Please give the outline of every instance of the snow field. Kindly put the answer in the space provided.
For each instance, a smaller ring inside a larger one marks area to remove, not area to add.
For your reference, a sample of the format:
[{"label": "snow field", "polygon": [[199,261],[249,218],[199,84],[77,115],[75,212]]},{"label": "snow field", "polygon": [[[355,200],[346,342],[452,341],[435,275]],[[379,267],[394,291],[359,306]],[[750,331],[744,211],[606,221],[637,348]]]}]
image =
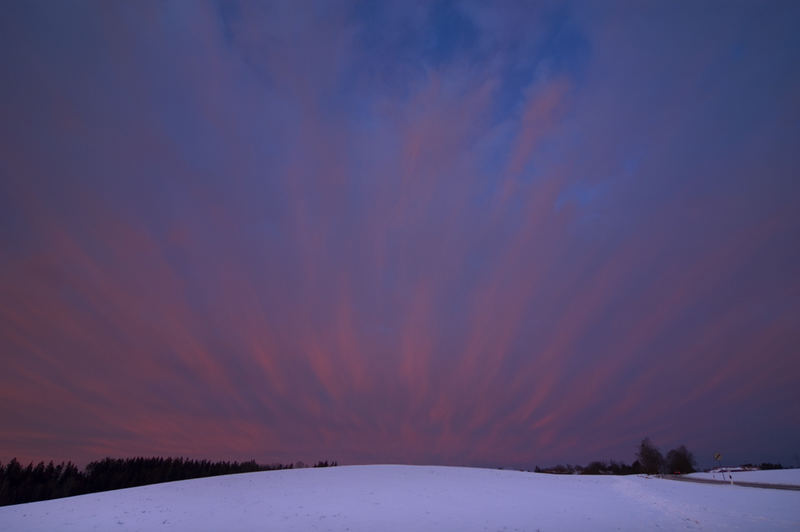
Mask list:
[{"label": "snow field", "polygon": [[672,530],[800,530],[800,492],[680,482],[640,476],[564,476],[485,469],[449,467],[378,465],[272,471],[182,481],[0,508],[0,531],[251,531],[355,531],[398,530],[434,531],[637,530],[658,528]]}]

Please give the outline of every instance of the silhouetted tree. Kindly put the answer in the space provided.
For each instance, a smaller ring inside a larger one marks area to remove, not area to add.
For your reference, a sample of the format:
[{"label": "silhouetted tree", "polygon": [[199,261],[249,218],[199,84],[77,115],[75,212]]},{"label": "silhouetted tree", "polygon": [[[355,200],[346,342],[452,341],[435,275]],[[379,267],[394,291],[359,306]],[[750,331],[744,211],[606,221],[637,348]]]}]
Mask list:
[{"label": "silhouetted tree", "polygon": [[679,474],[683,474],[695,472],[694,466],[696,462],[691,452],[683,445],[680,445],[677,449],[673,449],[668,452],[666,458],[666,465],[668,473]]},{"label": "silhouetted tree", "polygon": [[536,466],[534,471],[539,473],[560,474],[574,474],[580,469],[580,465],[576,467],[569,464],[566,465],[558,464],[559,465],[543,468]]},{"label": "silhouetted tree", "polygon": [[582,468],[581,473],[585,475],[591,475],[608,474],[608,466],[604,462],[600,461],[594,461],[589,463],[586,467]]},{"label": "silhouetted tree", "polygon": [[662,472],[665,462],[662,454],[652,443],[649,438],[644,438],[641,442],[636,456],[643,472],[649,474],[657,474]]}]

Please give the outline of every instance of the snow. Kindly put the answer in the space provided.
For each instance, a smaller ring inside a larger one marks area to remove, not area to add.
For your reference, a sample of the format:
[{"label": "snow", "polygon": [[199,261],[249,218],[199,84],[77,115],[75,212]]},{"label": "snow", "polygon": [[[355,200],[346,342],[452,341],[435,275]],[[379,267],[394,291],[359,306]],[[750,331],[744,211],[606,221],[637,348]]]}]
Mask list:
[{"label": "snow", "polygon": [[[768,484],[779,484],[800,486],[800,469],[784,469],[780,470],[768,470],[742,471],[724,472],[724,480],[729,480],[729,475],[732,475],[734,482],[748,482]],[[719,480],[723,479],[723,473],[693,473],[686,476],[691,478],[708,479],[714,479]]]},{"label": "snow", "polygon": [[507,530],[635,530],[659,528],[671,530],[800,530],[800,492],[683,482],[640,476],[600,476],[554,475],[472,468],[380,465],[288,470],[242,474],[174,482],[0,508],[0,531],[233,531],[256,530],[292,531],[457,530],[462,531]]}]

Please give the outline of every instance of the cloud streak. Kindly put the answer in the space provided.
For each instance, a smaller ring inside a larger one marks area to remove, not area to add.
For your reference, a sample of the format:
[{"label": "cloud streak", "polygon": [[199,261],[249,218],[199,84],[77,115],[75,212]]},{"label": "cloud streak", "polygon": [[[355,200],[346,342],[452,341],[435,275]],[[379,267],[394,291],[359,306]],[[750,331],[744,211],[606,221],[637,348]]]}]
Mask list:
[{"label": "cloud streak", "polygon": [[552,9],[509,3],[502,10],[467,4],[291,5],[228,2],[129,6],[82,4],[69,14],[37,4],[15,4],[0,26],[0,47],[12,81],[0,88],[0,245],[0,333],[5,371],[0,376],[0,458],[92,460],[107,455],[160,454],[285,461],[333,458],[348,463],[399,462],[522,466],[603,458],[630,460],[636,442],[647,434],[665,446],[685,443],[702,457],[722,449],[737,460],[790,460],[800,438],[797,391],[798,296],[796,239],[800,222],[794,211],[798,107],[793,5],[731,6],[713,20],[687,5],[663,14],[659,6],[631,6],[621,11],[580,4]]}]

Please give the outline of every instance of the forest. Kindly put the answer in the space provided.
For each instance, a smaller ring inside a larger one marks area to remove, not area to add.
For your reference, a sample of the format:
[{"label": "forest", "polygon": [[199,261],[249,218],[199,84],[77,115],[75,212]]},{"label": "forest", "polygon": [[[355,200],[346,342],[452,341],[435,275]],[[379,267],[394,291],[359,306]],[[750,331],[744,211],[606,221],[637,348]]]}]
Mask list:
[{"label": "forest", "polygon": [[[82,470],[71,462],[29,464],[24,467],[14,458],[7,464],[0,463],[0,506],[23,503],[157,483],[231,474],[307,467],[305,463],[285,464],[259,464],[254,461],[239,462],[198,460],[185,458],[138,457],[118,459],[108,458],[90,463]],[[313,467],[337,466],[335,461],[318,461]]]}]

